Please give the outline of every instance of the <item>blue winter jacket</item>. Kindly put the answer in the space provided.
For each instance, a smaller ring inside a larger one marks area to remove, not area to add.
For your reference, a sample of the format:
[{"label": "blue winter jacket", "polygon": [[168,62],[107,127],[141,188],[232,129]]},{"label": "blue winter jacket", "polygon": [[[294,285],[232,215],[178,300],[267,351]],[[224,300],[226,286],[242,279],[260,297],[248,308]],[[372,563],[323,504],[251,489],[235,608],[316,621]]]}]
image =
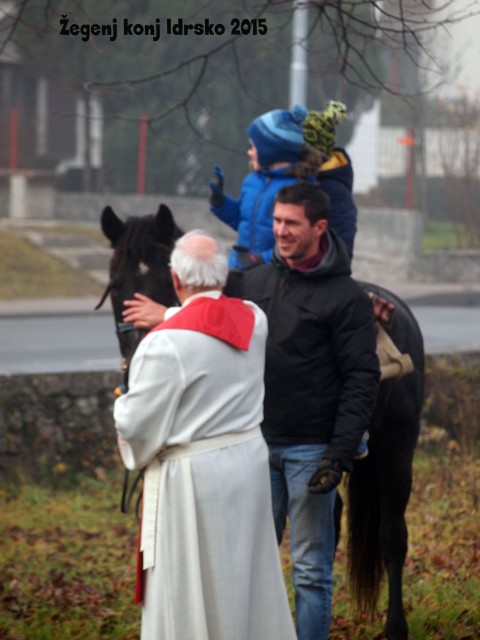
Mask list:
[{"label": "blue winter jacket", "polygon": [[[247,174],[242,184],[240,198],[237,200],[226,194],[225,199],[220,207],[211,207],[211,211],[221,220],[238,232],[237,245],[247,247],[251,253],[261,254],[264,262],[268,263],[272,261],[272,250],[274,245],[273,230],[273,211],[275,196],[282,187],[298,181],[295,176],[286,174],[291,167],[271,170],[265,169]],[[232,248],[229,261],[229,268],[242,268],[237,262],[237,252]]]},{"label": "blue winter jacket", "polygon": [[[266,263],[271,262],[274,243],[273,230],[273,210],[276,193],[284,186],[295,182],[299,179],[291,174],[292,166],[273,170],[265,169],[249,173],[243,181],[239,200],[227,195],[220,207],[211,207],[211,211],[221,220],[238,232],[236,244],[247,248],[251,253],[260,254]],[[330,196],[331,210],[329,218],[329,227],[335,231],[346,245],[350,260],[352,259],[356,228],[357,210],[352,196],[353,172],[351,161],[345,150],[341,148],[334,148],[328,159],[321,167],[318,174],[307,179],[313,182],[317,179],[323,191]],[[232,248],[228,267],[242,269],[241,265],[237,263],[237,252]]]},{"label": "blue winter jacket", "polygon": [[330,203],[329,228],[334,230],[346,245],[350,260],[352,260],[354,247],[354,241],[357,229],[357,208],[352,196],[353,182],[353,170],[351,160],[344,148],[335,147],[326,162],[322,165],[317,176],[321,189],[330,196]]}]

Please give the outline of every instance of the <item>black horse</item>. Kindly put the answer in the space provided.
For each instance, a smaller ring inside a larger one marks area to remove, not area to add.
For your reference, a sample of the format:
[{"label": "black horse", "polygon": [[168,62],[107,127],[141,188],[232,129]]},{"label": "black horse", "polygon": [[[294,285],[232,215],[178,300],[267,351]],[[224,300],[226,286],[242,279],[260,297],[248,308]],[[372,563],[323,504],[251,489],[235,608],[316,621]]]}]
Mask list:
[{"label": "black horse", "polygon": [[[355,462],[347,484],[348,492],[348,539],[349,579],[358,609],[372,613],[376,609],[382,577],[385,569],[388,577],[389,599],[385,631],[389,640],[407,640],[408,630],[403,604],[402,587],[402,573],[407,551],[408,535],[405,514],[410,495],[412,482],[412,461],[418,436],[421,410],[423,402],[424,370],[423,340],[417,323],[407,305],[389,291],[371,284],[365,286],[393,304],[396,310],[393,323],[388,332],[402,353],[410,353],[415,371],[401,378],[392,378],[382,382],[374,417],[370,426],[369,457]],[[110,293],[121,351],[126,369],[142,333],[123,323],[121,314],[123,302],[133,297],[134,292],[140,292],[167,306],[176,303],[169,270],[169,256],[175,240],[183,233],[176,225],[168,207],[161,205],[156,215],[130,218],[123,223],[109,206],[102,212],[101,221],[103,232],[112,243],[113,253],[110,269],[110,280],[101,304]],[[231,290],[235,291],[235,283],[230,283]]]},{"label": "black horse", "polygon": [[108,296],[110,296],[114,317],[117,336],[127,381],[129,364],[137,345],[147,331],[137,330],[130,324],[124,322],[122,315],[124,300],[132,299],[135,292],[140,292],[167,306],[178,304],[171,279],[169,266],[170,256],[175,241],[184,233],[175,223],[170,209],[161,203],[156,215],[150,215],[142,217],[130,217],[125,224],[109,206],[104,209],[101,216],[101,225],[104,235],[110,240],[113,252],[110,264],[109,282],[102,298],[96,308],[100,308]]}]

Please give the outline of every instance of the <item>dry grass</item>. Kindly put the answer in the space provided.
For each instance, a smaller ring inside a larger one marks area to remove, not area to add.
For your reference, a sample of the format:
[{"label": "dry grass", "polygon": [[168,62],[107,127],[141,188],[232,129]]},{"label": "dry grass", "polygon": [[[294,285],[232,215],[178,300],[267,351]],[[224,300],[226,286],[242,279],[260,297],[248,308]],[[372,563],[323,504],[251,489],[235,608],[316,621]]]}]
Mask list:
[{"label": "dry grass", "polygon": [[[0,639],[5,640],[72,640],[76,639],[131,640],[139,637],[140,609],[131,603],[134,575],[134,563],[137,529],[133,515],[124,516],[119,513],[118,502],[122,475],[119,470],[100,481],[83,478],[74,488],[48,488],[28,483],[13,488],[4,484],[0,489],[0,499],[3,505],[0,515]],[[415,463],[414,489],[408,512],[410,547],[404,576],[405,598],[412,638],[416,640],[470,640],[480,637],[480,574],[478,525],[480,464],[479,459],[460,456],[456,447],[443,444],[434,450],[419,450]],[[381,640],[386,604],[386,592],[382,594],[378,616],[372,621],[355,616],[345,581],[345,560],[342,542],[336,561],[335,572],[336,580],[331,640]],[[281,550],[287,586],[292,597],[288,548],[286,543]]]},{"label": "dry grass", "polygon": [[6,300],[20,298],[45,298],[64,297],[97,296],[101,294],[101,286],[84,273],[73,269],[59,260],[46,254],[23,238],[13,233],[2,231],[0,235],[0,300]]}]

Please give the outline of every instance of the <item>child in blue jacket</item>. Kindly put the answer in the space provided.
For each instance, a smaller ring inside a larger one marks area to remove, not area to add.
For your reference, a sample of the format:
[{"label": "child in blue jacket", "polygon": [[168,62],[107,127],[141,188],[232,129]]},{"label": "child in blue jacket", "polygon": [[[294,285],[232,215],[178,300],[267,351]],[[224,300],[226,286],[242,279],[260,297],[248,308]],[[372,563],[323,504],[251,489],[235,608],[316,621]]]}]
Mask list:
[{"label": "child in blue jacket", "polygon": [[352,196],[353,172],[350,158],[342,148],[334,148],[335,126],[345,115],[344,104],[331,102],[324,112],[309,112],[301,105],[297,105],[290,111],[274,110],[256,118],[247,129],[250,142],[248,153],[252,170],[244,179],[238,201],[223,192],[224,176],[219,166],[214,167],[216,181],[211,183],[211,211],[220,219],[238,232],[237,243],[231,251],[229,268],[247,269],[271,260],[274,243],[272,224],[273,209],[276,193],[284,186],[300,179],[312,181],[318,180],[321,188],[330,196],[331,210],[329,226],[344,240],[351,260],[353,253],[353,243],[356,230],[357,211]]},{"label": "child in blue jacket", "polygon": [[238,200],[223,192],[224,175],[218,165],[214,169],[217,180],[210,184],[212,191],[210,199],[211,211],[220,219],[238,232],[237,242],[230,255],[229,268],[250,268],[262,263],[271,261],[273,244],[272,218],[275,196],[282,187],[296,182],[295,165],[301,160],[304,141],[302,123],[308,112],[302,105],[296,105],[291,111],[275,110],[264,114],[253,121],[247,129],[250,145],[248,152],[251,171],[243,181],[240,196]]}]

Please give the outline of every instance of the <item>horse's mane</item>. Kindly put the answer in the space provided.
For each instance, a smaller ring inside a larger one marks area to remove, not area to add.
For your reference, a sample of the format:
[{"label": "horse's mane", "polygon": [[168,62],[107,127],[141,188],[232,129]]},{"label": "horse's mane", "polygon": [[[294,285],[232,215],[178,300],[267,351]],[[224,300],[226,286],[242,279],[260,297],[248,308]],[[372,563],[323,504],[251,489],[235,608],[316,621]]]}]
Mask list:
[{"label": "horse's mane", "polygon": [[125,230],[115,248],[115,253],[117,260],[117,264],[121,271],[125,270],[129,264],[136,264],[143,262],[150,265],[162,249],[169,254],[172,248],[158,241],[155,225],[155,216],[151,214],[141,217],[133,216],[128,218],[125,222]]}]

